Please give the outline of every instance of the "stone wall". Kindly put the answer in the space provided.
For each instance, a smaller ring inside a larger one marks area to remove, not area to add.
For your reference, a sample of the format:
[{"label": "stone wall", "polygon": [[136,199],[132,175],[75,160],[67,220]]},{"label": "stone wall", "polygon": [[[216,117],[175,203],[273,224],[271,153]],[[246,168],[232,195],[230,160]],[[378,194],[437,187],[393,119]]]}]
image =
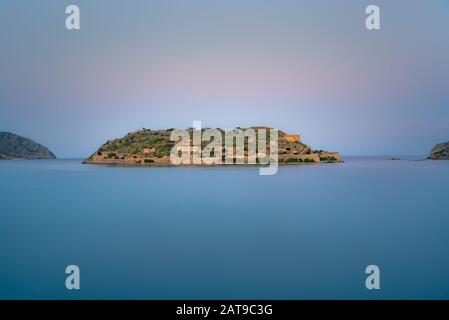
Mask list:
[{"label": "stone wall", "polygon": [[319,163],[320,161],[320,156],[317,154],[314,153],[310,154],[287,154],[279,155],[279,162],[283,162],[287,163],[288,162],[293,162],[290,160],[295,159],[300,161],[297,162],[305,162],[303,161],[307,159],[309,160],[313,160],[313,162]]},{"label": "stone wall", "polygon": [[320,158],[335,158],[337,162],[339,162],[341,161],[340,156],[338,152],[321,152],[319,155]]}]

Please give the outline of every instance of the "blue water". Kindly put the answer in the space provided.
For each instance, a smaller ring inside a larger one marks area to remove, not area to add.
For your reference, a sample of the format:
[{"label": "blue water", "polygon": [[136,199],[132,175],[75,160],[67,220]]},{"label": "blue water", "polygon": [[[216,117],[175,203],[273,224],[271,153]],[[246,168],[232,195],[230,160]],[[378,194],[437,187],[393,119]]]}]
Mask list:
[{"label": "blue water", "polygon": [[[303,165],[281,167],[275,176],[259,176],[257,168],[124,168],[83,165],[77,160],[0,161],[0,299],[90,298],[157,299],[341,299],[345,298],[364,299],[449,299],[449,161],[391,161],[380,158],[346,158],[343,164]],[[81,268],[81,291],[70,291],[65,288],[65,267],[72,263]],[[368,291],[365,287],[365,267],[372,264],[379,265],[381,272],[381,290]]]}]

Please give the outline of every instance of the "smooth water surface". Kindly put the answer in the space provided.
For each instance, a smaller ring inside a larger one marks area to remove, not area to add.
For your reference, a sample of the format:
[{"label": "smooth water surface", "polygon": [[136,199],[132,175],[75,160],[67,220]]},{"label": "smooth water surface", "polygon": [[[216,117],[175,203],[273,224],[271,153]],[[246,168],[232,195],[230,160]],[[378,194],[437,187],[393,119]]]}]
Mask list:
[{"label": "smooth water surface", "polygon": [[[449,298],[449,161],[392,161],[379,158],[347,158],[345,163],[335,164],[283,166],[275,176],[259,176],[257,168],[129,168],[83,165],[77,160],[0,161],[0,299],[93,298],[156,299],[330,299]],[[81,291],[68,291],[65,287],[65,267],[72,263],[81,268]],[[369,291],[365,288],[365,267],[373,263],[381,268],[381,290]]]}]

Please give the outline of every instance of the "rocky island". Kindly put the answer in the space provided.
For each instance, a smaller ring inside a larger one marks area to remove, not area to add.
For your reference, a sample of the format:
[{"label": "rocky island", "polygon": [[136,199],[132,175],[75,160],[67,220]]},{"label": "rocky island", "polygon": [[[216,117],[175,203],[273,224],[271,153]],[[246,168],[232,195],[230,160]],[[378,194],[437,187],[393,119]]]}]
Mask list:
[{"label": "rocky island", "polygon": [[[174,129],[158,130],[153,130],[143,129],[129,133],[122,138],[110,140],[105,143],[95,152],[89,157],[82,162],[85,164],[103,164],[133,166],[156,166],[158,165],[167,166],[171,165],[170,156],[171,149],[176,146],[177,142],[170,139],[171,134]],[[291,135],[279,130],[278,133],[278,162],[282,164],[316,163],[329,162],[340,162],[340,157],[338,152],[329,152],[321,150],[314,150],[309,146],[303,143],[298,134]],[[196,148],[192,145],[188,147],[188,152],[193,152]],[[245,162],[246,164],[248,148],[245,145]],[[210,141],[203,142],[200,147],[204,148]],[[193,127],[187,130],[192,137]],[[267,150],[269,147],[269,137],[266,142]],[[267,128],[265,127],[252,127],[251,129]],[[225,148],[223,145],[223,159],[225,152]],[[224,133],[224,129],[218,129],[220,132]],[[242,130],[246,129],[236,128]]]},{"label": "rocky island", "polygon": [[449,141],[447,142],[438,144],[432,149],[429,157],[428,158],[428,159],[435,160],[449,160]]},{"label": "rocky island", "polygon": [[56,157],[49,149],[27,138],[23,137],[7,132],[0,132],[0,160],[23,159],[55,159]]}]

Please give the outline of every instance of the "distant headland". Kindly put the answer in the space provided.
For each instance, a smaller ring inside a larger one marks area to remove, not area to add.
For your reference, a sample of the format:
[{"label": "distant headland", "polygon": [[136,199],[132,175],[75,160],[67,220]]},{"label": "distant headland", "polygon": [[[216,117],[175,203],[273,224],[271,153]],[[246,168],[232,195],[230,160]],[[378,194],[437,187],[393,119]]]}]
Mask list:
[{"label": "distant headland", "polygon": [[12,133],[6,132],[0,132],[0,160],[25,159],[54,159],[57,157],[49,149],[27,138],[16,135]]},{"label": "distant headland", "polygon": [[432,149],[428,159],[435,160],[449,160],[449,141],[447,142],[438,144]]},{"label": "distant headland", "polygon": [[[105,143],[94,153],[82,162],[86,164],[102,164],[132,166],[168,166],[172,165],[170,155],[173,150],[177,152],[188,152],[191,157],[194,152],[204,153],[204,148],[211,143],[211,140],[201,142],[201,147],[195,146],[191,143],[187,145],[180,146],[179,140],[173,140],[172,134],[175,129],[156,130],[144,129],[129,133],[122,138],[110,140]],[[334,162],[341,162],[339,152],[331,152],[320,150],[315,150],[301,141],[299,134],[288,134],[278,129],[277,150],[277,160],[279,164],[292,164]],[[221,129],[212,129],[217,130],[223,135],[223,144],[220,144],[221,157],[224,159],[227,150],[224,143],[225,130]],[[245,144],[251,140],[245,140],[243,160],[246,165],[251,155],[248,150],[248,144]],[[247,132],[248,129],[271,129],[266,127],[253,127],[244,129],[240,128],[232,129],[240,132]],[[266,150],[270,149],[270,138],[268,134],[265,142]],[[187,131],[191,138],[195,129],[190,127]],[[235,152],[236,147],[234,144],[233,151],[234,160],[237,164],[237,156]],[[258,155],[260,146],[257,140],[259,146],[256,155]],[[203,132],[208,129],[202,129]]]}]

